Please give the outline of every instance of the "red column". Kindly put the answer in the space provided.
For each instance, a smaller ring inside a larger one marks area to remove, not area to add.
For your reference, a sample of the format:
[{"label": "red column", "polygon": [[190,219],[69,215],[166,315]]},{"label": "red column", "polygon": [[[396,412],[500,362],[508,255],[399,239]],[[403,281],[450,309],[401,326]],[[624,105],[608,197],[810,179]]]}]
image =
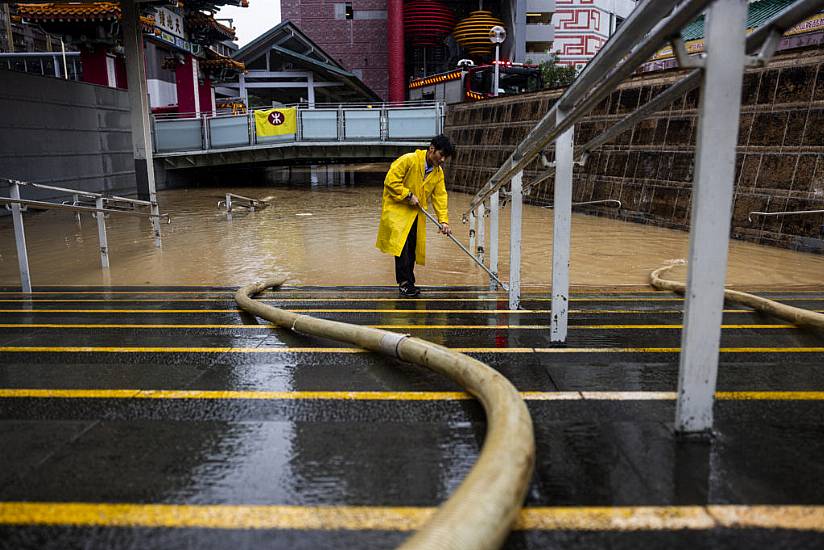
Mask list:
[{"label": "red column", "polygon": [[405,100],[405,65],[403,19],[403,0],[388,0],[387,7],[387,17],[388,69],[389,102],[401,102]]},{"label": "red column", "polygon": [[192,63],[192,55],[186,53],[184,63],[176,67],[176,83],[178,103],[178,112],[183,113],[192,114],[196,112],[195,93],[197,88]]},{"label": "red column", "polygon": [[97,46],[92,49],[82,48],[80,56],[82,67],[82,76],[83,82],[91,83],[105,86],[109,85],[107,63],[107,50],[105,46]]},{"label": "red column", "polygon": [[202,112],[207,113],[213,111],[212,98],[212,84],[209,77],[205,75],[202,85],[199,85],[200,107]]},{"label": "red column", "polygon": [[127,79],[125,61],[125,57],[121,55],[116,57],[115,62],[115,68],[116,84],[117,88],[124,89],[128,89],[127,83]]}]

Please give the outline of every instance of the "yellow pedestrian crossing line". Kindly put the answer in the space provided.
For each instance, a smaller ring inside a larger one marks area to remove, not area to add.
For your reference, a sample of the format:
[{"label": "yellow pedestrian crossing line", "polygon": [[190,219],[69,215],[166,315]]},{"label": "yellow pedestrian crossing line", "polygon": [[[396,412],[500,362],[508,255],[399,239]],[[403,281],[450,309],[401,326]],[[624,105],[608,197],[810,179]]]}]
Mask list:
[{"label": "yellow pedestrian crossing line", "polygon": [[[465,392],[389,391],[243,391],[221,390],[151,390],[129,389],[0,389],[0,398],[77,399],[128,399],[253,400],[333,400],[356,401],[449,401],[474,399],[471,395]],[[554,392],[524,391],[519,393],[525,401],[607,400],[612,401],[674,401],[677,397],[677,392],[645,391],[558,391]],[[715,393],[716,400],[791,401],[824,401],[824,391],[721,391]]]},{"label": "yellow pedestrian crossing line", "polygon": [[[48,353],[217,353],[366,353],[368,351],[359,348],[339,347],[259,347],[252,348],[244,347],[155,347],[123,346],[1,346],[0,353],[29,353],[33,352]],[[680,353],[679,347],[591,348],[542,348],[452,347],[451,350],[461,353],[535,353],[558,354],[595,353]],[[729,347],[719,349],[720,353],[824,353],[824,347]]]},{"label": "yellow pedestrian crossing line", "polygon": [[[420,529],[437,509],[432,507],[324,506],[254,505],[210,505],[50,502],[0,502],[0,525],[60,525],[110,527],[327,530],[371,530],[408,532]],[[822,532],[824,528],[824,506],[784,505],[711,505],[703,506],[527,507],[519,512],[514,527],[517,531],[535,530],[548,531],[650,531],[728,529],[777,529]]]}]

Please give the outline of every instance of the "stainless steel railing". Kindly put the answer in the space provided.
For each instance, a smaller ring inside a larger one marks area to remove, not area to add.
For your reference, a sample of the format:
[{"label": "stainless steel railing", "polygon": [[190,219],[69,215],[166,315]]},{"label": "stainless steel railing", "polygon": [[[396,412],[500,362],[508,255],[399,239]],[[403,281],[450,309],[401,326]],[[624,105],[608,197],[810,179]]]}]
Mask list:
[{"label": "stainless steel railing", "polygon": [[[470,221],[470,244],[474,245],[474,220],[483,220],[487,200],[490,206],[490,223],[496,237],[490,239],[491,270],[497,274],[497,232],[500,189],[509,184],[511,205],[509,296],[510,310],[520,307],[521,217],[524,169],[550,146],[554,146],[555,162],[544,164],[549,170],[542,181],[554,175],[552,287],[550,342],[560,345],[566,341],[568,320],[570,247],[573,165],[585,163],[590,152],[606,144],[644,118],[700,86],[699,120],[696,153],[696,173],[693,191],[687,301],[682,344],[676,426],[679,431],[704,431],[712,427],[712,406],[717,368],[727,249],[726,239],[718,238],[729,234],[740,101],[744,68],[764,66],[771,58],[783,33],[824,6],[824,0],[797,0],[746,36],[747,0],[683,0],[679,2],[644,0],[557,101],[473,198],[465,215]],[[681,67],[692,70],[681,80],[580,147],[574,148],[574,127],[655,52],[670,42]],[[708,7],[705,31],[706,53],[696,57],[687,55],[680,37],[680,30]],[[481,239],[478,247],[479,257],[484,244]]]},{"label": "stainless steel railing", "polygon": [[240,114],[215,114],[211,112],[199,115],[189,114],[158,114],[152,116],[152,128],[156,154],[267,146],[279,143],[310,142],[340,143],[349,141],[368,142],[409,141],[427,141],[443,131],[444,104],[432,102],[410,102],[401,104],[315,104],[312,108],[302,104],[281,106],[277,109],[294,109],[295,127],[293,132],[272,136],[259,135],[256,128],[254,110]]},{"label": "stainless steel railing", "polygon": [[1,52],[0,57],[0,67],[10,70],[73,80],[79,80],[81,75],[80,64],[80,52]]},{"label": "stainless steel railing", "polygon": [[[110,267],[106,222],[106,217],[111,214],[148,218],[151,222],[156,246],[160,247],[160,222],[163,218],[170,222],[168,215],[160,213],[157,203],[135,199],[47,185],[0,177],[0,181],[9,186],[9,197],[0,197],[0,204],[4,204],[12,213],[16,248],[20,273],[21,289],[29,294],[32,290],[24,223],[22,215],[29,207],[39,209],[59,209],[73,211],[79,223],[81,213],[89,213],[96,219],[102,268],[106,269]],[[26,187],[54,191],[72,196],[72,201],[54,202],[26,199],[21,198],[21,189]]]}]

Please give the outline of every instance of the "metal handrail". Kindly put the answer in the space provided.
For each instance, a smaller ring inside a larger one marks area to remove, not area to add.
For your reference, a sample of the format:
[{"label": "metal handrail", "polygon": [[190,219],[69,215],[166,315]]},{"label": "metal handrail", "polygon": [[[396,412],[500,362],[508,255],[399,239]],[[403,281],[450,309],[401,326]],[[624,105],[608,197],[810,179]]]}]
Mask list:
[{"label": "metal handrail", "polygon": [[[698,433],[712,428],[712,403],[716,385],[727,250],[726,242],[717,238],[718,234],[728,234],[733,197],[734,162],[740,115],[740,101],[745,67],[762,67],[772,58],[783,33],[824,5],[824,0],[797,0],[746,37],[747,2],[743,0],[683,0],[679,3],[648,0],[638,7],[614,38],[593,59],[578,79],[568,88],[469,202],[468,212],[471,249],[476,218],[483,224],[487,198],[490,204],[491,251],[490,260],[491,271],[497,272],[497,230],[502,186],[511,183],[509,309],[520,308],[521,225],[525,170],[548,145],[554,145],[555,161],[542,163],[551,170],[527,184],[531,187],[555,175],[553,208],[550,343],[559,346],[567,340],[569,306],[571,214],[572,204],[573,165],[585,163],[590,153],[696,87],[701,86],[695,154],[696,171],[691,205],[690,268],[681,343],[675,430]],[[695,69],[655,98],[618,121],[582,146],[574,147],[574,127],[666,42],[671,42],[681,69]],[[687,56],[680,33],[684,26],[710,4],[705,31],[707,46],[705,55]],[[750,212],[750,220],[757,215],[776,216],[824,213],[818,210],[781,213]],[[582,204],[621,204],[610,199]],[[483,236],[477,251],[483,251]]]},{"label": "metal handrail", "polygon": [[[633,26],[632,21],[649,14],[638,11],[650,6],[657,13],[665,2],[648,2],[638,7],[631,15],[550,110],[516,148],[512,154],[474,197],[465,215],[476,208],[537,156],[545,146],[583,117],[600,101],[610,93],[621,79],[616,78],[619,73],[627,73],[631,61],[630,73],[647,58],[635,63],[642,53],[648,53],[653,33],[659,41],[650,54],[657,50],[673,33],[671,20],[676,14],[661,22],[648,36],[644,48],[640,45],[629,52],[623,64],[600,82],[596,83],[597,68],[603,71],[622,58],[614,49],[625,42],[624,38]],[[701,70],[694,70],[681,80],[579,148],[581,156],[585,161],[588,154],[630,128],[640,120],[699,86],[701,79]],[[746,38],[746,51],[751,54],[764,45],[769,45],[770,38],[788,30],[799,21],[815,13],[824,4],[823,0],[800,0],[775,15]],[[559,106],[575,105],[562,121],[555,123]],[[682,22],[693,9],[685,2],[679,9],[677,22]],[[593,90],[583,103],[574,104],[594,84],[601,91]],[[702,1],[701,10],[709,2]],[[762,56],[758,61],[762,65],[765,60]],[[546,134],[539,139],[541,133]]]},{"label": "metal handrail", "polygon": [[752,216],[754,215],[758,216],[771,217],[778,217],[783,216],[798,215],[819,214],[824,213],[824,210],[808,210],[804,211],[799,211],[777,212],[768,212],[754,211],[749,213],[748,218],[748,222],[753,223]]},{"label": "metal handrail", "polygon": [[[442,131],[444,108],[442,103],[437,102],[405,104],[347,104],[348,108],[344,109],[341,104],[335,109],[326,106],[316,107],[296,106],[297,123],[294,136],[280,141],[303,142],[303,114],[311,112],[337,112],[337,133],[335,138],[305,140],[310,141],[342,142],[347,140],[344,128],[343,116],[348,112],[369,110],[379,117],[379,135],[364,137],[362,141],[372,141],[384,143],[391,141],[406,142],[411,140],[428,142],[432,135],[428,130],[426,136],[388,136],[389,121],[393,112],[414,110],[427,111],[434,111],[431,117],[425,117],[427,121],[433,122],[435,135]],[[174,142],[158,147],[158,137],[154,141],[156,152],[173,154],[181,152],[208,151],[213,149],[211,123],[215,120],[238,120],[234,129],[238,130],[245,122],[247,129],[247,139],[240,140],[235,135],[233,143],[218,146],[223,149],[254,146],[259,144],[255,127],[254,111],[248,111],[240,114],[214,113],[210,112],[188,117],[186,113],[160,114],[152,114],[152,126],[156,137],[159,129],[172,126],[176,123],[186,123],[188,141],[184,147],[177,146]],[[194,133],[198,123],[200,125],[198,137]]]},{"label": "metal handrail", "polygon": [[[622,208],[622,204],[620,200],[610,199],[602,200],[579,202],[573,202],[571,206],[582,206],[597,205],[601,204],[614,206],[619,209]],[[547,205],[543,207],[550,209],[554,207],[554,205]]]},{"label": "metal handrail", "polygon": [[[570,86],[509,157],[474,197],[466,213],[475,209],[493,193],[509,182],[513,175],[522,170],[539,155],[546,145],[553,141],[591,111],[595,106],[612,92],[615,87],[651,56],[671,37],[698,15],[713,0],[686,0],[676,7],[668,17],[660,21],[661,5],[669,4],[658,0],[648,0],[633,12],[634,16],[620,27],[615,40],[610,40],[591,62],[594,68],[584,71],[581,85],[577,80]],[[624,45],[626,40],[625,36],[645,36],[631,51],[619,50],[613,44]],[[565,114],[561,105],[570,106]],[[598,75],[607,74],[597,81]],[[560,118],[559,111],[564,114]]]},{"label": "metal handrail", "polygon": [[218,201],[217,205],[219,209],[220,205],[224,205],[227,211],[230,216],[235,202],[231,199],[236,199],[242,201],[244,201],[248,204],[241,204],[240,206],[247,208],[253,211],[257,208],[265,208],[268,204],[268,200],[264,199],[256,199],[243,196],[232,193],[226,193],[225,200]]},{"label": "metal handrail", "polygon": [[60,209],[71,210],[79,212],[90,212],[95,213],[99,212],[108,214],[111,213],[127,215],[135,217],[146,217],[169,218],[169,214],[163,213],[156,214],[145,212],[139,212],[132,210],[126,210],[106,208],[101,208],[64,203],[53,203],[45,201],[41,201],[25,199],[16,199],[4,197],[0,197],[0,204],[18,204],[22,206],[46,209]]},{"label": "metal handrail", "polygon": [[[135,217],[147,217],[151,222],[156,246],[160,247],[160,220],[165,217],[170,224],[169,214],[160,214],[157,202],[151,202],[114,196],[107,196],[97,193],[21,181],[8,178],[0,178],[0,181],[8,183],[10,197],[0,197],[0,204],[5,204],[7,209],[11,210],[20,275],[21,287],[24,292],[30,293],[32,289],[22,212],[28,208],[69,210],[74,212],[78,223],[81,221],[80,213],[85,212],[91,213],[97,224],[101,266],[105,269],[109,268],[109,256],[106,223],[106,217],[110,214],[119,214]],[[73,195],[73,203],[55,203],[21,198],[20,191],[22,186],[59,191]],[[106,203],[123,203],[127,203],[133,209],[106,208]],[[80,197],[94,200],[94,206],[80,205]],[[149,211],[140,212],[133,208],[137,206],[149,206]]]},{"label": "metal handrail", "polygon": [[79,57],[81,52],[72,51],[68,51],[64,53],[62,52],[0,52],[0,59],[6,59],[21,58],[25,57],[29,58],[50,57],[73,57]]},{"label": "metal handrail", "polygon": [[57,191],[78,196],[97,199],[102,197],[105,201],[112,202],[125,202],[142,206],[153,206],[153,202],[112,195],[104,194],[55,186],[0,177],[0,182],[4,182],[10,185],[14,184],[36,188],[40,189]]}]

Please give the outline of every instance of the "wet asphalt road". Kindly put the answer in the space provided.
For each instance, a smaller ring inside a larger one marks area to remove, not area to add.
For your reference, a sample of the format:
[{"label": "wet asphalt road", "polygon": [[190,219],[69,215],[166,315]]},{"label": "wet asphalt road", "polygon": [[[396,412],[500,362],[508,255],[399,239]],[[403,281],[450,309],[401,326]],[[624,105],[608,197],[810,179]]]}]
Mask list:
[{"label": "wet asphalt road", "polygon": [[[456,488],[477,458],[485,428],[483,410],[450,382],[417,366],[364,353],[338,342],[292,334],[238,311],[228,288],[43,288],[29,300],[7,288],[0,295],[0,547],[17,548],[227,548],[392,548],[405,539],[418,514],[437,506]],[[303,288],[263,295],[274,305],[323,317],[408,333],[466,352],[504,373],[525,396],[535,425],[537,465],[520,525],[507,540],[506,548],[591,547],[736,547],[747,545],[821,548],[824,536],[824,337],[732,305],[724,313],[715,433],[712,439],[684,439],[673,436],[682,299],[666,292],[573,294],[567,347],[549,345],[549,300],[539,294],[525,297],[522,312],[507,312],[506,295],[466,289],[427,289],[420,300],[398,300],[393,289]],[[824,311],[824,292],[764,294],[799,307]],[[732,509],[760,521],[725,523],[723,514]],[[318,510],[332,511],[334,518],[318,520]],[[633,521],[603,521],[626,513]],[[396,508],[403,521],[385,519]]]}]

